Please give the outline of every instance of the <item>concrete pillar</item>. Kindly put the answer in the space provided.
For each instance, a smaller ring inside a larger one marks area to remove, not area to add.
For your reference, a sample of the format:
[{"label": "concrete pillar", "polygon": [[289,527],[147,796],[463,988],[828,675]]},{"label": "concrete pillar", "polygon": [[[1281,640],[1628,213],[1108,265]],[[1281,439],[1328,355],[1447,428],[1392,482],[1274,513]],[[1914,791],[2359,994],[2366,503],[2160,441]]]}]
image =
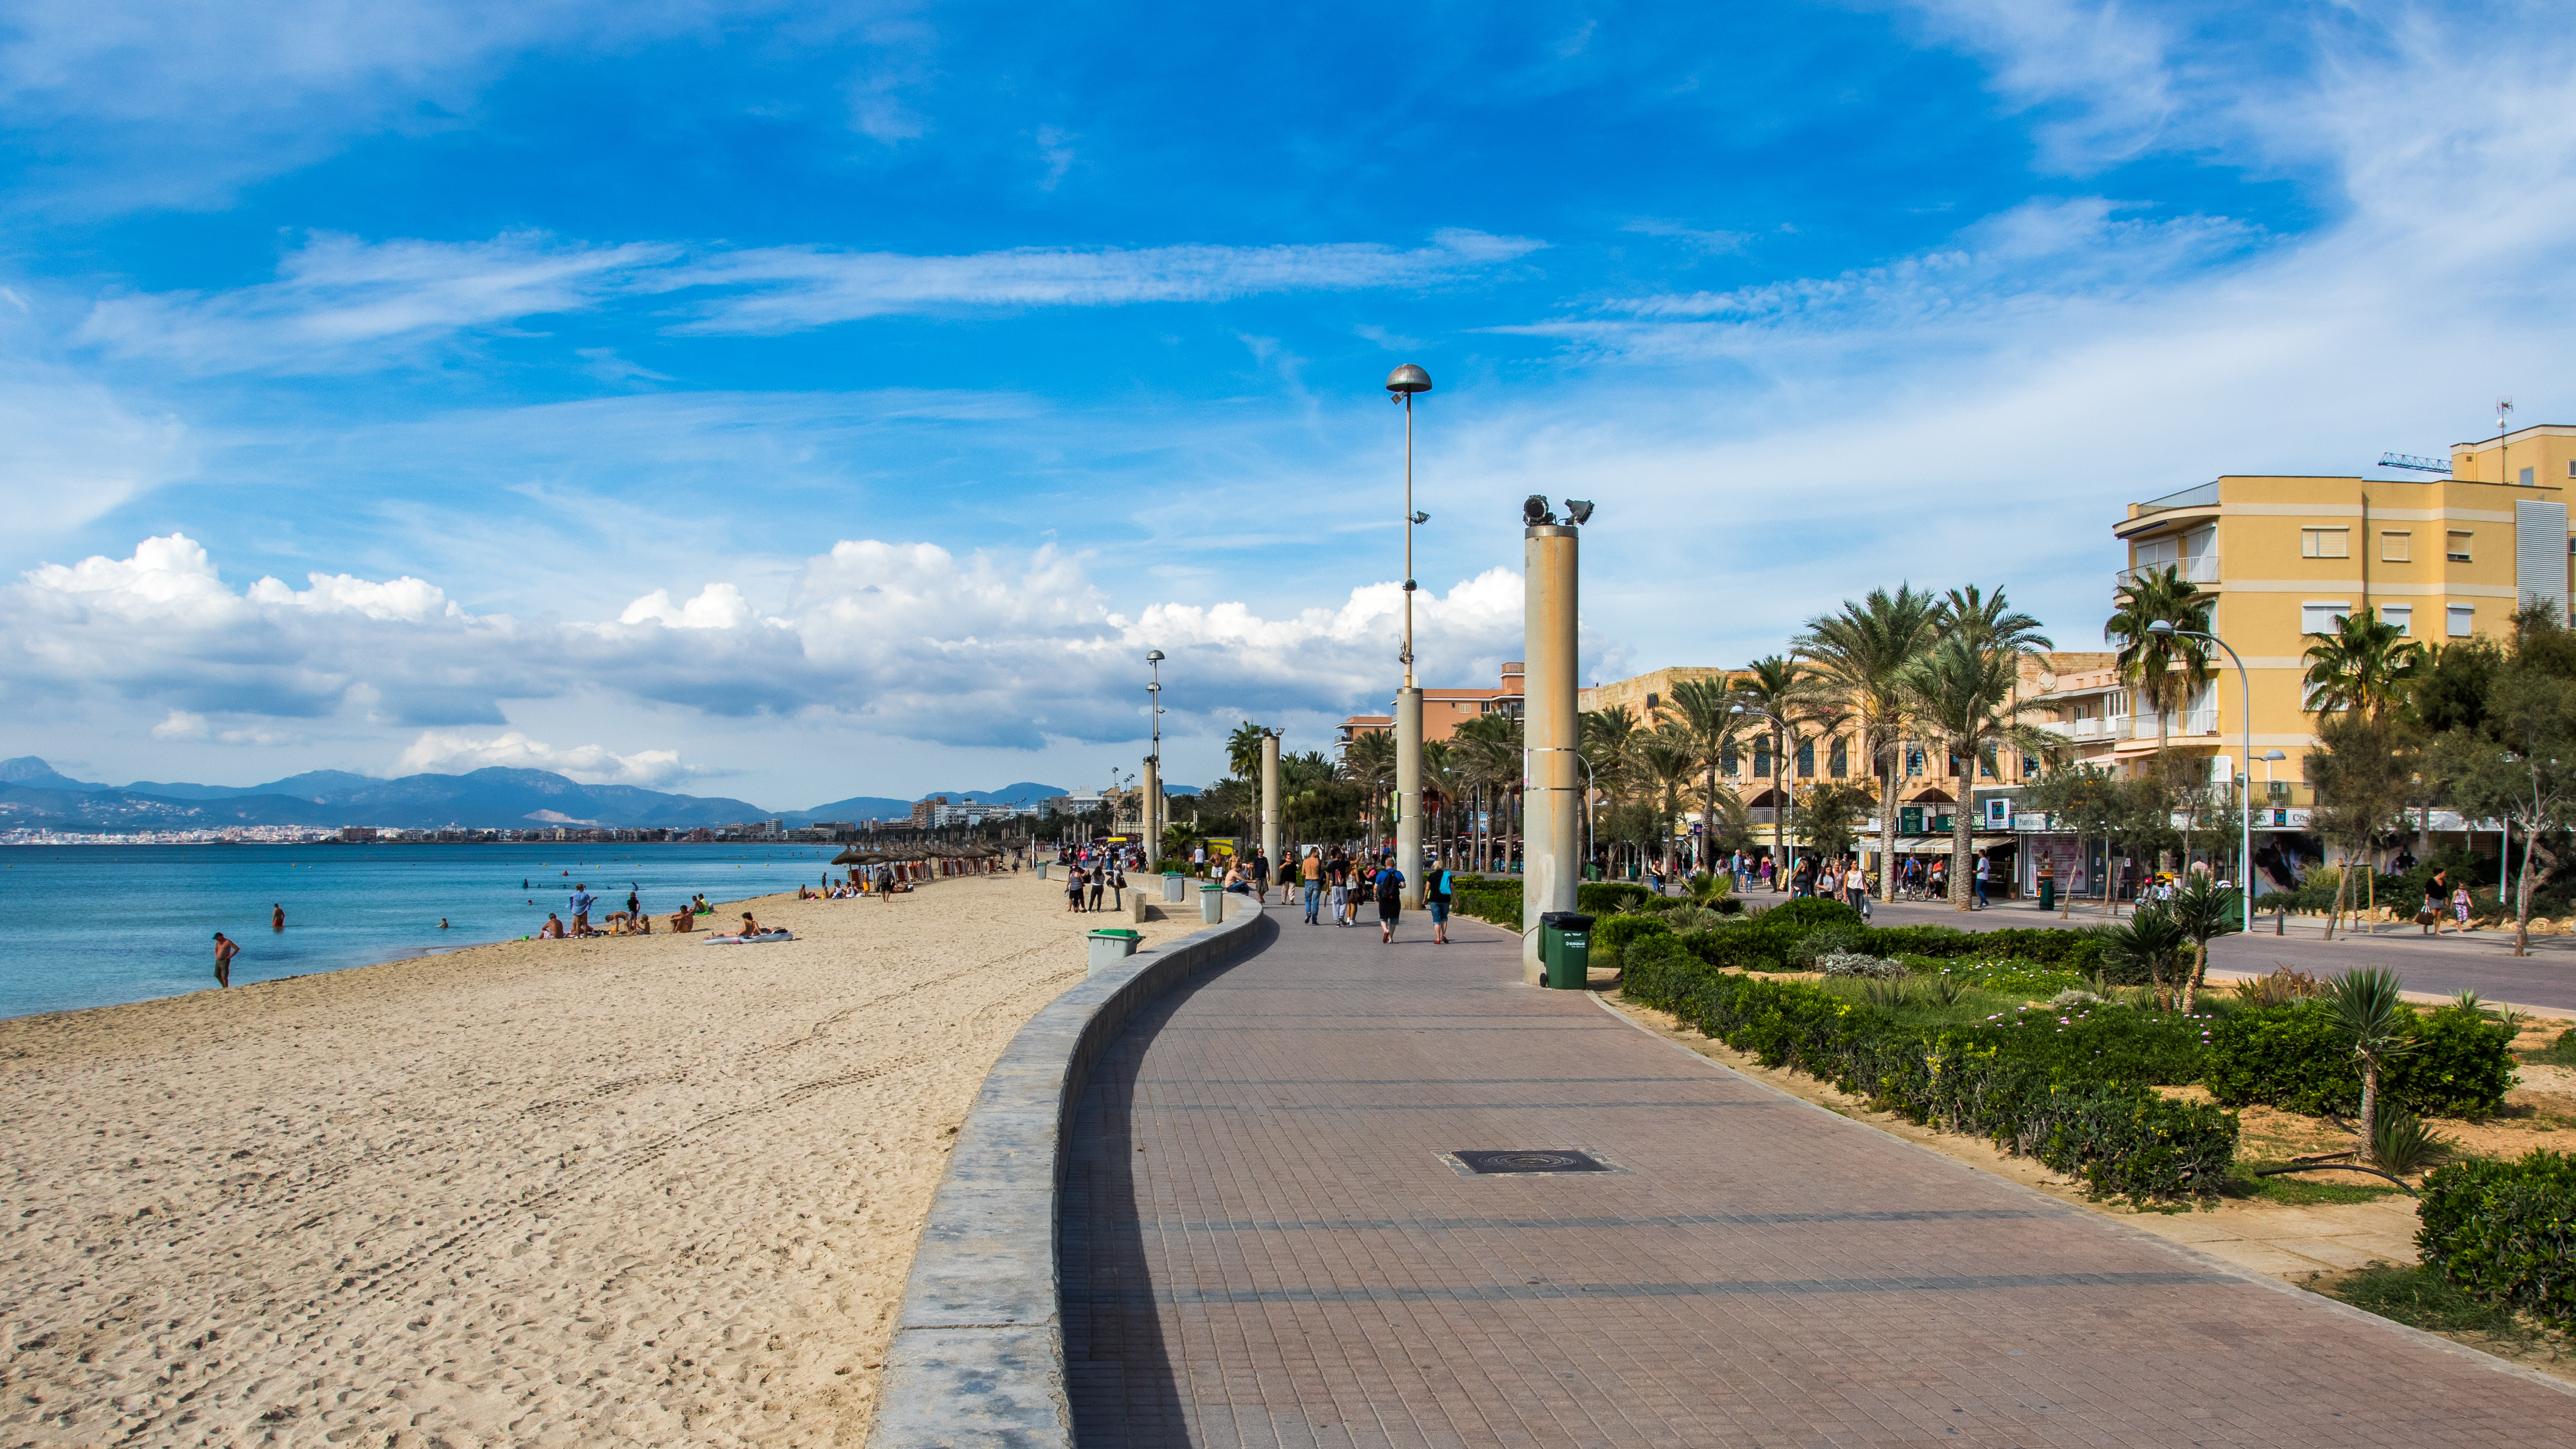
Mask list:
[{"label": "concrete pillar", "polygon": [[1405,878],[1401,898],[1408,909],[1420,909],[1423,896],[1422,714],[1423,696],[1420,688],[1409,685],[1401,689],[1395,702],[1396,772],[1396,860]]},{"label": "concrete pillar", "polygon": [[1160,852],[1162,796],[1157,758],[1148,755],[1143,762],[1141,780],[1140,810],[1146,855],[1149,861],[1158,859]]},{"label": "concrete pillar", "polygon": [[1280,744],[1277,734],[1265,732],[1262,741],[1261,763],[1260,842],[1263,857],[1268,861],[1274,877],[1284,882],[1286,876],[1281,855],[1280,762]]},{"label": "concrete pillar", "polygon": [[1523,940],[1524,980],[1537,985],[1543,978],[1537,929],[1541,913],[1575,910],[1583,844],[1581,771],[1577,761],[1580,725],[1577,707],[1578,533],[1572,526],[1540,525],[1525,529],[1525,751],[1526,807]]}]

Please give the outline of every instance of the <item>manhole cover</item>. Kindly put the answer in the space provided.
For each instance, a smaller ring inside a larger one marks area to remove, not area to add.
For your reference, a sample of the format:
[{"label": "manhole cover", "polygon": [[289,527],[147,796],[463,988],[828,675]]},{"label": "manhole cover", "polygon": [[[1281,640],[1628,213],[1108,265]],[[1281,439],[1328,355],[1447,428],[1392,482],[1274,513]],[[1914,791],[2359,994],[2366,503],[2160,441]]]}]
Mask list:
[{"label": "manhole cover", "polygon": [[1598,1173],[1618,1170],[1587,1153],[1575,1150],[1485,1150],[1456,1152],[1449,1154],[1470,1172],[1480,1175],[1553,1173]]}]

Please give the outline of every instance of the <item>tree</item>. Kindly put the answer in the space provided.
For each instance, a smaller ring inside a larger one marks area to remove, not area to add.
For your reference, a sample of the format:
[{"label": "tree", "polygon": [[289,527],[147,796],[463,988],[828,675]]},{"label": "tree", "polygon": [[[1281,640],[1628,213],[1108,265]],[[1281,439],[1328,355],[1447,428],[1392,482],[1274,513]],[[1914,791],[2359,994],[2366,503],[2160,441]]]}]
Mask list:
[{"label": "tree", "polygon": [[1680,813],[1681,793],[1693,783],[1699,760],[1686,731],[1676,728],[1641,732],[1630,748],[1636,776],[1652,795],[1658,825],[1653,835],[1667,874],[1673,873],[1672,826]]},{"label": "tree", "polygon": [[1424,807],[1433,828],[1428,837],[1435,842],[1436,858],[1445,864],[1450,860],[1449,848],[1454,831],[1454,804],[1464,793],[1466,779],[1458,752],[1446,741],[1427,741],[1422,747],[1422,775],[1425,796]]},{"label": "tree", "polygon": [[2148,973],[2160,1010],[2168,1005],[2167,975],[2179,972],[2194,946],[2180,922],[2163,906],[2141,907],[2126,921],[2100,928],[2105,959],[2115,964],[2142,968]]},{"label": "tree", "polygon": [[[2209,640],[2186,635],[2209,633],[2211,597],[2180,578],[2177,566],[2133,577],[2116,592],[2114,613],[2105,625],[2105,638],[2117,648],[2116,669],[2141,700],[2157,710],[2159,754],[2167,748],[2170,716],[2213,677]],[[2171,622],[2175,632],[2159,634],[2148,627],[2156,622]]]},{"label": "tree", "polygon": [[1381,806],[1383,798],[1395,786],[1397,749],[1391,730],[1362,733],[1345,748],[1342,768],[1345,777],[1363,791],[1363,815],[1367,821],[1371,848],[1383,831],[1380,823],[1384,818]]},{"label": "tree", "polygon": [[1257,783],[1266,729],[1245,720],[1228,736],[1227,751],[1230,770],[1235,778]]},{"label": "tree", "polygon": [[1497,860],[1509,860],[1510,820],[1523,783],[1523,725],[1519,716],[1497,712],[1484,714],[1456,728],[1450,741],[1460,760],[1463,773],[1483,798],[1487,823],[1483,841],[1485,857],[1479,868],[1497,869]]},{"label": "tree", "polygon": [[[2325,934],[2330,941],[2351,889],[2354,867],[2376,875],[2372,854],[2379,836],[2396,822],[2415,786],[2417,742],[2413,731],[2396,719],[2356,711],[2319,717],[2319,747],[2304,760],[2318,803],[2311,815],[2311,827],[2343,852],[2343,864]],[[2375,902],[2375,881],[2370,899]]]},{"label": "tree", "polygon": [[2025,708],[2017,699],[2018,656],[1999,649],[1981,648],[1971,634],[1953,633],[1900,676],[1906,712],[1918,734],[1930,742],[1945,747],[1962,761],[1964,797],[1953,810],[1953,853],[1949,885],[1953,909],[1966,910],[1974,906],[1972,870],[1973,782],[1980,768],[2000,774],[1998,748],[2007,744],[2034,751],[2047,747],[2041,732],[2020,722]]},{"label": "tree", "polygon": [[2183,986],[2181,1008],[2187,1014],[2195,1009],[2197,992],[2204,983],[2209,959],[2208,943],[2216,937],[2241,930],[2241,894],[2234,888],[2219,888],[2208,874],[2188,871],[2183,885],[2169,904],[2168,911],[2191,943],[2194,955],[2191,970]]},{"label": "tree", "polygon": [[2379,968],[2355,968],[2331,979],[2328,995],[2341,1032],[2361,1064],[2362,1090],[2358,1126],[2365,1152],[2374,1142],[2378,1090],[2384,1065],[2413,1048],[2406,1030],[2413,1018],[2412,1010],[2403,1003],[2401,982],[2396,972]]},{"label": "tree", "polygon": [[1847,601],[1839,613],[1813,618],[1794,644],[1795,653],[1816,665],[1819,687],[1833,695],[1850,712],[1879,783],[1881,899],[1893,900],[1895,872],[1883,866],[1894,858],[1896,780],[1905,723],[1903,675],[1931,647],[1940,611],[1932,595],[1903,584],[1893,595],[1879,588],[1857,602]]},{"label": "tree", "polygon": [[1962,637],[1980,651],[1998,651],[2018,656],[2041,653],[2054,647],[2037,618],[2014,610],[2000,587],[1991,597],[1984,596],[1976,585],[1948,591],[1939,604],[1939,626],[1945,637]]},{"label": "tree", "polygon": [[[1686,679],[1674,685],[1671,700],[1676,716],[1673,726],[1686,741],[1698,780],[1701,809],[1700,864],[1704,870],[1718,849],[1720,798],[1722,792],[1735,809],[1728,823],[1742,823],[1742,805],[1731,790],[1720,792],[1719,775],[1725,761],[1731,756],[1748,721],[1741,696],[1722,678]],[[1731,851],[1741,843],[1739,838],[1722,847]]]},{"label": "tree", "polygon": [[[1583,712],[1579,723],[1582,782],[1585,792],[1583,813],[1587,821],[1594,818],[1592,793],[1598,793],[1612,816],[1629,800],[1634,766],[1630,748],[1642,728],[1634,712],[1623,705],[1604,710]],[[1626,838],[1614,832],[1611,838],[1618,841]]]},{"label": "tree", "polygon": [[2313,634],[2305,656],[2308,667],[2303,681],[2308,693],[2307,709],[2321,714],[2357,711],[2378,718],[2387,716],[2404,698],[2419,666],[2420,646],[2396,627],[2359,614],[2338,618],[2333,634]]},{"label": "tree", "polygon": [[1874,780],[1821,780],[1794,794],[1793,826],[1805,839],[1820,868],[1850,853],[1857,841],[1854,822],[1878,800]]},{"label": "tree", "polygon": [[2431,749],[2456,805],[2469,817],[2509,821],[2522,852],[2515,893],[2516,955],[2527,955],[2536,858],[2544,871],[2559,863],[2560,836],[2576,821],[2576,677],[2576,661],[2566,661],[2571,631],[2536,613],[2517,617],[2518,635],[2513,654],[2496,671],[2475,723],[2447,730]]},{"label": "tree", "polygon": [[[2105,767],[2077,764],[2054,767],[2025,792],[2024,798],[2038,811],[2047,814],[2053,827],[2076,835],[2078,862],[2090,861],[2084,847],[2088,837],[2106,837],[2119,808],[2117,782]],[[2071,912],[2072,882],[2067,882],[2068,889],[2061,894],[2061,918],[2067,918]],[[2105,889],[2106,913],[2113,893]]]},{"label": "tree", "polygon": [[1802,713],[1817,689],[1812,670],[1796,660],[1775,654],[1754,660],[1733,686],[1747,717],[1762,721],[1771,743],[1773,812],[1772,837],[1775,889],[1786,889],[1785,822],[1790,795],[1791,764],[1787,752],[1791,737],[1790,722]]}]

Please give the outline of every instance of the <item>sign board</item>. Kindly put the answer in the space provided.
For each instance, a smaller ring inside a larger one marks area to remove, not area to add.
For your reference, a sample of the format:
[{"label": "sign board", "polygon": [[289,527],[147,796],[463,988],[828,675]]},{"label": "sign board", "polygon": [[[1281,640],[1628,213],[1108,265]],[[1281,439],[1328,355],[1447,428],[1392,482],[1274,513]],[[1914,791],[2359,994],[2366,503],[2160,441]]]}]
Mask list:
[{"label": "sign board", "polygon": [[1920,806],[1900,806],[1898,812],[1898,834],[1919,834],[1924,832],[1924,812]]},{"label": "sign board", "polygon": [[2000,830],[2009,828],[2012,815],[2010,798],[1994,797],[1983,801],[1986,828]]}]

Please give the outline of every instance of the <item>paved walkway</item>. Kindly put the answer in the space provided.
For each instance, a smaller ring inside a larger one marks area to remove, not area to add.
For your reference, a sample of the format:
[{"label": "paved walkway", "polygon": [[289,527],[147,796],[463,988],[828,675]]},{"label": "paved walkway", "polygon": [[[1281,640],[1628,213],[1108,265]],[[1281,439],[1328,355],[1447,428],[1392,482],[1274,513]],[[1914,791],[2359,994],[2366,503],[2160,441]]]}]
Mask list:
[{"label": "paved walkway", "polygon": [[[1117,1446],[2080,1444],[2084,1446],[2576,1444],[2570,1395],[2309,1296],[2253,1281],[2116,1223],[1977,1173],[1680,1052],[1577,995],[1523,987],[1510,935],[1467,922],[1458,945],[1434,949],[1417,921],[1391,949],[1371,931],[1309,926],[1274,906],[1265,950],[1158,1003],[1103,1057],[1081,1106],[1061,1226],[1068,1375],[1083,1449]],[[1579,1148],[1622,1169],[1602,1174],[1466,1176],[1443,1152]]]}]

